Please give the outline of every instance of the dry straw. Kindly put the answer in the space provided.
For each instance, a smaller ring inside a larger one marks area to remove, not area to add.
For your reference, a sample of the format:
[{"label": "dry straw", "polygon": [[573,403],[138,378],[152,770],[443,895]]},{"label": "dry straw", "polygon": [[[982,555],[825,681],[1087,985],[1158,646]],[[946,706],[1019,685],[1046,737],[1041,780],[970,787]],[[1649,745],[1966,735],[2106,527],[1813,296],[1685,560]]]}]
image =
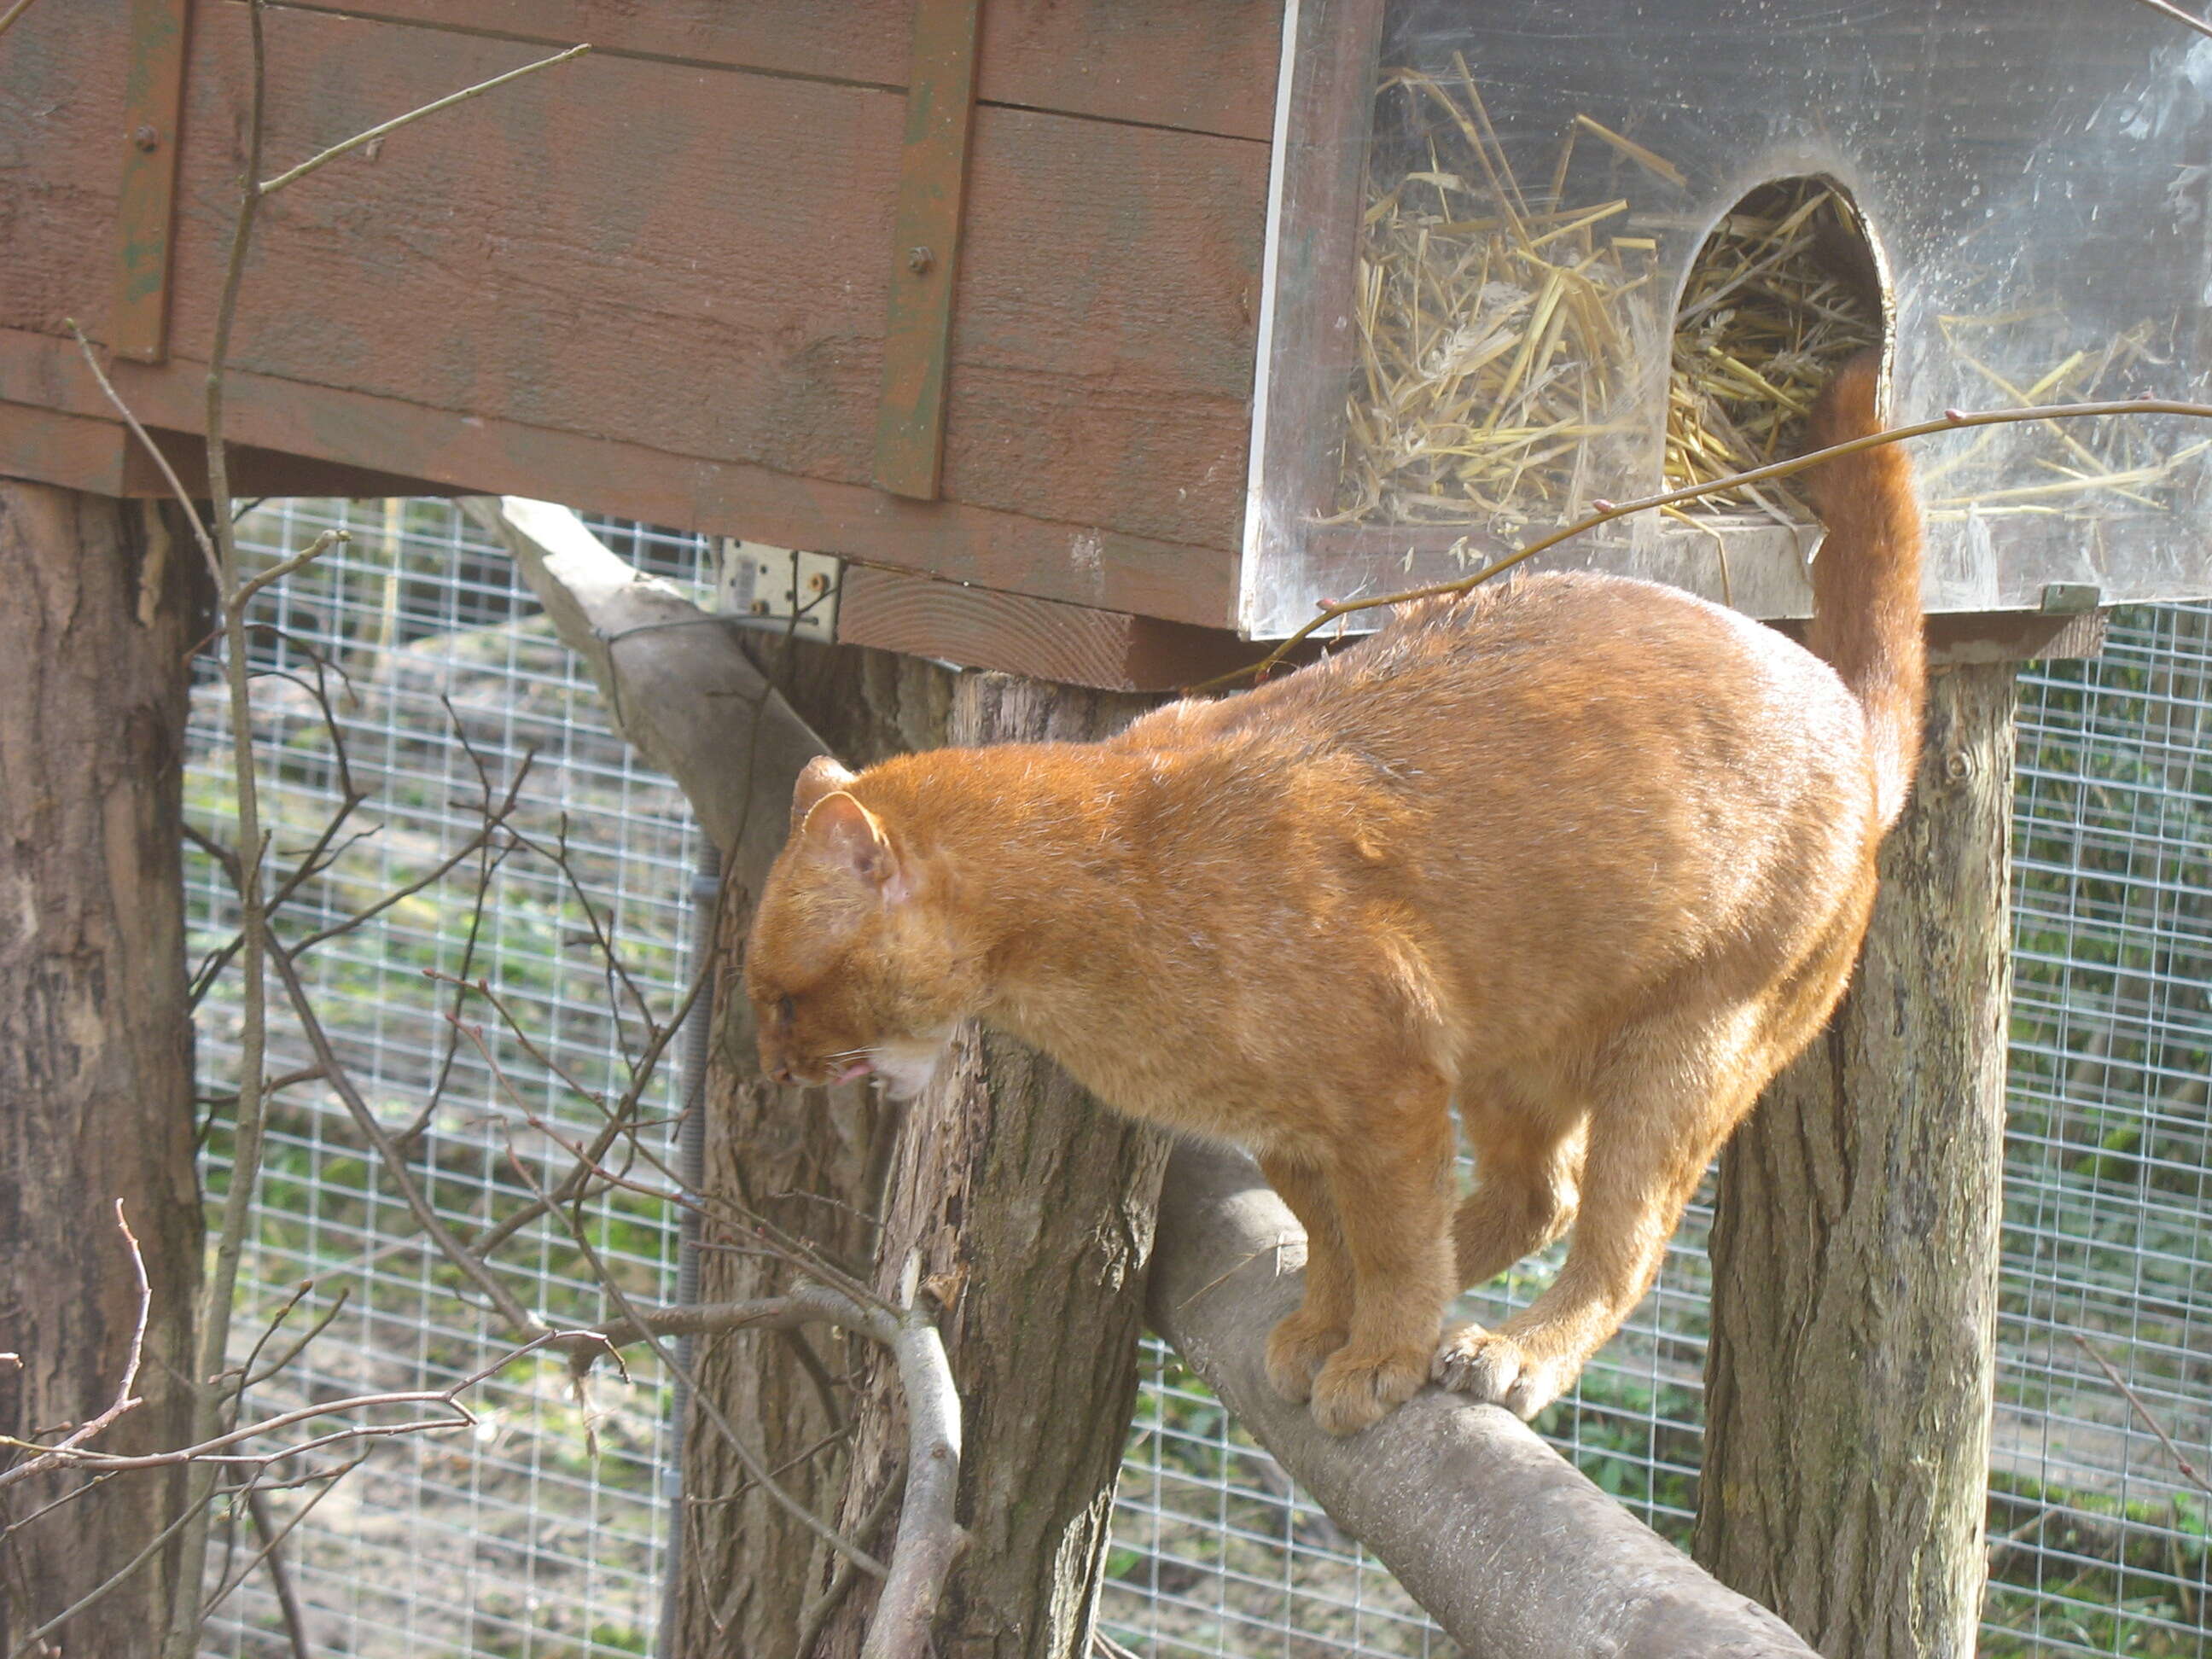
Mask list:
[{"label": "dry straw", "polygon": [[[1595,484],[1583,475],[1610,440],[1638,441],[1643,429],[1634,402],[1638,315],[1649,317],[1659,244],[1632,221],[1625,197],[1571,200],[1568,185],[1577,144],[1600,144],[1626,164],[1678,185],[1684,177],[1669,160],[1583,114],[1575,117],[1540,186],[1516,174],[1465,60],[1455,54],[1449,75],[1404,67],[1385,71],[1382,93],[1402,101],[1417,137],[1371,172],[1363,228],[1355,310],[1362,355],[1350,393],[1337,521],[1488,526],[1501,532],[1563,519],[1587,504]],[[1881,289],[1865,235],[1848,200],[1820,180],[1801,178],[1754,191],[1713,232],[1691,270],[1674,325],[1664,459],[1668,487],[1707,483],[1796,453],[1812,401],[1841,361],[1881,337]],[[2159,486],[2208,444],[2160,456],[2140,422],[2109,421],[2069,433],[2051,423],[2022,483],[2017,437],[1992,428],[1923,470],[1923,490],[1931,514],[2106,514],[2169,506]],[[2153,331],[2147,324],[2022,384],[1983,362],[1980,347],[2021,316],[1945,318],[1950,352],[2007,402],[2020,404],[2109,397],[2131,368],[2151,359]],[[1709,525],[1715,518],[1805,516],[1786,485],[1704,501],[1669,514]]]}]

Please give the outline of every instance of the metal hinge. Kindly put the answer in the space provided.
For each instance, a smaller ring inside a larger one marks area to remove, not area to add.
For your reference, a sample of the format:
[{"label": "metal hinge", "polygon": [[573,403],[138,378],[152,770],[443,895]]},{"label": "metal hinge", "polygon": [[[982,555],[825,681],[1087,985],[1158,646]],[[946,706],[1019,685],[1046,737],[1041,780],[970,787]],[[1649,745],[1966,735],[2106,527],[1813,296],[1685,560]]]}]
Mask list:
[{"label": "metal hinge", "polygon": [[717,609],[730,620],[828,643],[834,640],[842,562],[832,556],[726,537],[718,542]]}]

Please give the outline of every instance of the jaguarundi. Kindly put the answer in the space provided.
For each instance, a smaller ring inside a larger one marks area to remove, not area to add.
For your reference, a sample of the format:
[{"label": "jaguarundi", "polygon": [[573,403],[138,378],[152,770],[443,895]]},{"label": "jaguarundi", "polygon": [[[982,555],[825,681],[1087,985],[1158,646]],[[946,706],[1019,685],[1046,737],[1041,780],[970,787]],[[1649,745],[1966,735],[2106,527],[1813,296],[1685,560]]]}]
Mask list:
[{"label": "jaguarundi", "polygon": [[[1641,580],[1547,574],[1405,605],[1376,635],[1243,695],[1164,706],[1104,742],[950,749],[891,759],[857,775],[817,758],[797,785],[790,837],[760,898],[744,967],[765,1067],[780,1079],[921,1088],[957,1022],[972,1018],[1035,1045],[1120,1111],[1248,1147],[1310,1236],[1303,1304],[1273,1329],[1266,1359],[1272,1385],[1339,1435],[1375,1422],[1431,1379],[1529,1416],[1559,1396],[1645,1291],[1698,1176],[1769,1079],[1815,1035],[1841,994],[1870,915],[1878,842],[1899,811],[1917,763],[1923,693],[1917,514],[1906,457],[1892,445],[1826,463],[1807,476],[1828,536],[1812,568],[1816,612],[1807,648],[1732,611]],[[1443,1328],[1449,1299],[1573,1229],[1563,1267],[1536,1301],[1496,1328]],[[1872,356],[1842,370],[1814,412],[1816,447],[1878,429]],[[1471,1196],[1455,1190],[1454,1101],[1479,1172]]]}]

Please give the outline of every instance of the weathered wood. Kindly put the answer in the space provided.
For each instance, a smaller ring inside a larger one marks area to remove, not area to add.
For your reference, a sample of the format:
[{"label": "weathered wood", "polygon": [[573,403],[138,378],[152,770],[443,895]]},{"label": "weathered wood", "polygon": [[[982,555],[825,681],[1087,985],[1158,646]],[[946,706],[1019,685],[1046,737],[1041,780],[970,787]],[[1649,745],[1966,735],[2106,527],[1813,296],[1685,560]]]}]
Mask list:
[{"label": "weathered wood", "polygon": [[928,501],[939,496],[944,442],[951,316],[958,276],[962,223],[975,103],[981,0],[915,0],[913,52],[890,252],[882,394],[878,411],[874,481],[894,494]]},{"label": "weathered wood", "polygon": [[[190,644],[201,632],[199,558],[179,533],[148,536],[140,507],[34,485],[0,480],[0,560],[10,592],[0,612],[0,1346],[21,1363],[0,1362],[0,1432],[46,1441],[109,1407],[122,1381],[140,1302],[128,1251],[114,1224],[118,1199],[141,1243],[152,1295],[137,1406],[96,1440],[100,1449],[137,1455],[185,1444],[188,1429],[193,1296],[199,1279],[201,1218],[194,1173],[191,1027],[185,993],[180,861],[181,783]],[[129,1474],[0,1540],[0,1648],[7,1650],[138,1555],[174,1514],[182,1471]],[[112,1597],[58,1632],[60,1653],[129,1659],[156,1651],[173,1585],[173,1561],[159,1554]],[[6,1494],[0,1525],[25,1516],[82,1484],[65,1474],[27,1480]]]},{"label": "weathered wood", "polygon": [[[792,546],[834,521],[849,549],[870,559],[969,581],[1201,623],[1226,624],[1233,613],[1234,567],[1207,550],[952,504],[908,502],[865,486],[831,485],[758,468],[665,454],[611,438],[588,438],[439,411],[392,408],[383,400],[234,371],[226,425],[238,440],[307,454],[374,452],[425,483],[404,494],[563,492],[584,508]],[[48,393],[69,413],[97,420],[109,410],[71,344],[0,329],[0,398],[27,407]],[[169,373],[148,374],[117,364],[125,396],[149,423],[167,430],[195,422],[203,392]],[[0,449],[0,473],[15,463]]]},{"label": "weathered wood", "polygon": [[1810,1659],[1810,1650],[1773,1615],[1721,1585],[1639,1522],[1504,1409],[1431,1387],[1358,1436],[1343,1440],[1322,1432],[1305,1407],[1281,1400],[1265,1380],[1267,1334],[1299,1302],[1305,1239],[1297,1222],[1243,1154],[1192,1144],[1176,1148],[1161,1194],[1159,1246],[1149,1285],[1149,1318],[1235,1415],[1346,1531],[1375,1553],[1450,1637],[1482,1659]]},{"label": "weathered wood", "polygon": [[[279,447],[411,474],[423,433],[467,419],[512,422],[501,477],[433,467],[425,476],[624,513],[622,463],[556,473],[538,434],[622,439],[623,447],[782,475],[787,522],[728,526],[754,538],[901,560],[896,538],[846,534],[850,500],[813,501],[823,484],[871,489],[903,97],[893,90],[596,56],[451,110],[271,198],[261,216],[233,356],[242,370],[374,399],[363,419],[321,396],[307,401]],[[1233,550],[1240,523],[1267,150],[1250,141],[995,106],[977,112],[948,410],[944,495],[970,507],[1026,515],[1032,543],[1095,589],[1061,595],[1098,604],[1115,535]],[[112,118],[90,83],[111,76],[125,12],[112,0],[15,48],[47,7],[27,15],[0,58],[0,101],[60,106],[0,156],[0,215],[38,217],[25,258],[0,270],[0,325],[58,333],[63,315],[94,315],[106,293],[116,174],[73,147]],[[289,10],[270,28],[269,154],[283,162],[528,55],[514,42]],[[194,14],[173,276],[171,368],[131,376],[126,393],[175,382],[160,423],[192,428],[189,389],[210,343],[238,161],[231,143],[246,77],[243,8],[219,5]],[[4,394],[43,404],[52,386]],[[1097,536],[1087,568],[1071,546]]]},{"label": "weathered wood", "polygon": [[[957,1566],[935,1635],[939,1655],[1018,1659],[1075,1659],[1087,1644],[1119,1459],[1136,1382],[1134,1352],[1164,1139],[1106,1112],[1048,1062],[1009,1041],[963,1034],[935,1085],[906,1110],[887,1185],[878,1285],[893,1290],[913,1254],[927,1292],[945,1305],[942,1321],[963,1405],[966,1448],[960,1517],[973,1540]],[[1140,701],[990,676],[962,677],[947,710],[912,679],[916,665],[868,653],[801,649],[790,692],[814,724],[836,726],[811,695],[842,684],[845,704],[874,703],[871,723],[910,739],[969,743],[1098,737],[1147,705]],[[872,1362],[842,1517],[850,1526],[872,1512],[898,1462],[902,1443],[889,1377]],[[863,1582],[824,1635],[824,1659],[856,1655],[873,1595]],[[883,720],[905,700],[889,693],[902,681],[924,699],[909,719]]]},{"label": "weathered wood", "polygon": [[1715,1283],[1698,1556],[1719,1578],[1774,1607],[1835,1659],[1960,1659],[1973,1653],[1984,1572],[1983,1532],[1992,1389],[2009,966],[2007,881],[2011,804],[2014,670],[1999,665],[1956,668],[1931,676],[1927,744],[1912,798],[1881,852],[1882,883],[1862,963],[1830,1028],[1776,1083],[1724,1154],[1711,1249]]},{"label": "weathered wood", "polygon": [[843,642],[932,657],[959,664],[1103,690],[1129,691],[1172,691],[1255,661],[1267,650],[1221,630],[855,566],[845,571],[840,598],[837,638]]},{"label": "weathered wood", "polygon": [[[1283,0],[992,0],[985,7],[979,95],[981,100],[1264,141],[1272,134]],[[726,0],[658,0],[651,6],[611,6],[603,0],[469,0],[465,15],[452,0],[345,0],[328,9],[345,15],[469,29],[550,46],[589,40],[599,55],[639,55],[695,64],[904,89],[915,0],[842,0],[834,6],[807,3],[728,4]]]},{"label": "weathered wood", "polygon": [[143,362],[157,362],[166,354],[169,259],[179,144],[179,121],[185,58],[186,0],[131,0],[124,129],[113,140],[122,146],[120,195],[117,220],[117,283],[106,337],[115,352]]}]

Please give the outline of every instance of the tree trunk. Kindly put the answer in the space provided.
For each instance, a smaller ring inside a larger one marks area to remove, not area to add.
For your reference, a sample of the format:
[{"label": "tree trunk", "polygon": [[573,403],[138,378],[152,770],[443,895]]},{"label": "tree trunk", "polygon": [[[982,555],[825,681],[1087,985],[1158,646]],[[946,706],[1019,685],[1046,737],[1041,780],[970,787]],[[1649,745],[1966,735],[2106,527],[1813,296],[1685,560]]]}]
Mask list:
[{"label": "tree trunk", "polygon": [[[1134,1358],[1165,1140],[1106,1111],[1048,1062],[1012,1042],[967,1031],[928,1093],[906,1109],[889,1171],[875,1282],[890,1295],[915,1257],[924,1295],[937,1302],[963,1404],[965,1446],[959,1517],[972,1540],[952,1576],[934,1634],[939,1655],[1064,1659],[1085,1652],[1095,1608],[1113,1493],[1136,1382]],[[1149,702],[994,675],[965,675],[954,683],[950,707],[911,697],[919,665],[881,656],[803,653],[785,680],[796,707],[841,753],[873,759],[840,725],[857,706],[904,746],[1097,738],[1117,729]],[[902,1462],[903,1434],[889,1362],[871,1355],[840,1524],[854,1530],[878,1514]],[[873,1601],[873,1584],[857,1582],[823,1636],[823,1659],[857,1655]],[[846,696],[823,698],[842,674]]]},{"label": "tree trunk", "polygon": [[[867,1089],[776,1088],[759,1073],[752,1018],[738,981],[754,896],[783,836],[791,792],[805,757],[783,743],[752,745],[751,798],[724,878],[716,951],[717,1005],[708,1078],[705,1190],[742,1196],[757,1212],[869,1279],[876,1245],[872,1215],[897,1117]],[[690,1659],[787,1659],[833,1565],[826,1545],[749,1482],[728,1441],[707,1422],[694,1420],[684,1441],[684,1571],[677,1593],[678,1640],[672,1651]],[[833,1372],[841,1382],[860,1357],[829,1337],[799,1333],[772,1336],[738,1332],[701,1341],[695,1361],[697,1384],[765,1459],[790,1492],[817,1514],[835,1516],[850,1471],[849,1441],[839,1437],[852,1401],[822,1384]],[[877,653],[816,652],[808,656],[813,702],[829,719],[838,752],[857,765],[944,739],[952,676],[932,665]],[[789,1289],[792,1270],[770,1258],[709,1248],[700,1255],[702,1300],[743,1300]],[[890,1528],[856,1541],[880,1556]]]},{"label": "tree trunk", "polygon": [[1720,1579],[1772,1607],[1834,1659],[1961,1659],[1973,1653],[1984,1572],[1983,1531],[1992,1388],[2009,957],[2008,888],[2014,692],[2011,665],[1955,668],[1930,677],[1927,745],[1911,800],[1881,853],[1882,883],[1861,964],[1829,1030],[1781,1077],[1724,1155],[1713,1241],[1713,1334],[1708,1360],[1708,1428],[1696,1554]]},{"label": "tree trunk", "polygon": [[[114,1213],[118,1200],[142,1247],[151,1295],[137,1406],[97,1437],[100,1449],[140,1454],[185,1444],[202,1224],[193,1165],[191,1026],[186,1002],[180,872],[180,788],[190,646],[199,632],[200,559],[187,538],[131,503],[0,479],[0,562],[9,591],[0,612],[0,1424],[7,1435],[48,1441],[109,1407],[124,1377],[141,1297]],[[0,1650],[8,1650],[143,1552],[175,1513],[182,1471],[126,1474],[0,1540]],[[157,1650],[173,1590],[173,1561],[158,1552],[116,1592],[55,1632],[49,1652],[125,1659]],[[22,1517],[83,1484],[67,1473],[25,1481],[0,1498],[0,1523]]]}]

